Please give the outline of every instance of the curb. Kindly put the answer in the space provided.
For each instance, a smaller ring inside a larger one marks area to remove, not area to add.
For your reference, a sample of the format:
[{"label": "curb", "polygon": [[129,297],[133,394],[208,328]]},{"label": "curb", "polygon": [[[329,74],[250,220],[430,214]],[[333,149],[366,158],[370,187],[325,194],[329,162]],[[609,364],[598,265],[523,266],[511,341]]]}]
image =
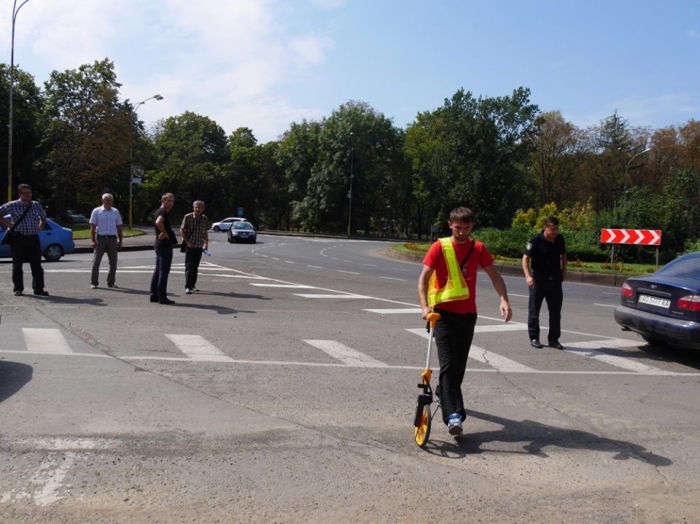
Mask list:
[{"label": "curb", "polygon": [[[600,285],[608,285],[614,287],[620,287],[627,277],[624,275],[609,275],[592,273],[578,272],[567,269],[567,282],[571,282]],[[421,253],[408,253],[398,252],[389,247],[384,253],[388,257],[409,262],[418,263],[422,263],[425,254]],[[509,276],[519,276],[524,278],[522,268],[517,266],[499,264],[495,261],[494,265],[498,270],[499,274]]]}]

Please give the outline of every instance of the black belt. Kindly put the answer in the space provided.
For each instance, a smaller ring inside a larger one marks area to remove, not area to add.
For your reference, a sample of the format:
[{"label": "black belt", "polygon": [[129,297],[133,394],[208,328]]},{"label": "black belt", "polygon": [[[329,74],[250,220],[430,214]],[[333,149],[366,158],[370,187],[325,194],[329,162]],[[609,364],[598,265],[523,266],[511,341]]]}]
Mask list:
[{"label": "black belt", "polygon": [[109,238],[117,238],[117,235],[97,235],[98,237]]}]

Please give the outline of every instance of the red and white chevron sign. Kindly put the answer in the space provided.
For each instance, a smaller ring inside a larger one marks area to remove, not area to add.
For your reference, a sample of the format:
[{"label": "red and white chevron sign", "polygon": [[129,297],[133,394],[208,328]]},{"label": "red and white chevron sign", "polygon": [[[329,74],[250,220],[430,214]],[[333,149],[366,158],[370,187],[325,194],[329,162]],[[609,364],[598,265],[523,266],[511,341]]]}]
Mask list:
[{"label": "red and white chevron sign", "polygon": [[659,246],[661,242],[661,230],[624,229],[601,229],[601,243],[621,244],[644,245],[648,245]]}]

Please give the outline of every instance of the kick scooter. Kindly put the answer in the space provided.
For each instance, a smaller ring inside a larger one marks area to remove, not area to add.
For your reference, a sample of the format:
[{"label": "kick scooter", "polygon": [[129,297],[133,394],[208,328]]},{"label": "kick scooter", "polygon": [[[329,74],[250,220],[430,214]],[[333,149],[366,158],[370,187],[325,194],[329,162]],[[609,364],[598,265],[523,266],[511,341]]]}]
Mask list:
[{"label": "kick scooter", "polygon": [[430,367],[430,359],[435,326],[440,317],[439,313],[432,312],[428,314],[429,334],[427,355],[425,368],[421,375],[421,382],[417,386],[423,390],[418,396],[416,407],[414,422],[415,443],[423,449],[427,443],[430,434],[432,418],[439,408],[439,404],[431,413],[431,405],[433,401],[433,394],[430,382],[432,374]]}]

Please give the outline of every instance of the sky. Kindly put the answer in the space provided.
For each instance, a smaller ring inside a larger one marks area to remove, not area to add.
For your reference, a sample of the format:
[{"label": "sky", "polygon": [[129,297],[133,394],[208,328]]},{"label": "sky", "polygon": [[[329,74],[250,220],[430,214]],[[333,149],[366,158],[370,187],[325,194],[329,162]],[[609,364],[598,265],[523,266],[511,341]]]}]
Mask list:
[{"label": "sky", "polygon": [[[560,111],[565,118],[580,127],[596,125],[616,111],[633,127],[656,129],[700,119],[700,0],[587,0],[583,3],[566,0],[28,0],[17,13],[15,28],[15,65],[32,75],[41,87],[53,71],[71,70],[107,58],[114,62],[122,97],[135,104],[159,93],[163,101],[149,100],[138,108],[139,118],[147,125],[189,111],[211,118],[229,134],[241,126],[250,128],[260,144],[277,139],[295,122],[321,120],[350,100],[365,102],[404,129],[422,112],[435,110],[460,89],[482,97],[504,97],[520,87],[530,88],[532,102],[543,111]],[[10,64],[13,0],[0,0],[0,61]]]}]

